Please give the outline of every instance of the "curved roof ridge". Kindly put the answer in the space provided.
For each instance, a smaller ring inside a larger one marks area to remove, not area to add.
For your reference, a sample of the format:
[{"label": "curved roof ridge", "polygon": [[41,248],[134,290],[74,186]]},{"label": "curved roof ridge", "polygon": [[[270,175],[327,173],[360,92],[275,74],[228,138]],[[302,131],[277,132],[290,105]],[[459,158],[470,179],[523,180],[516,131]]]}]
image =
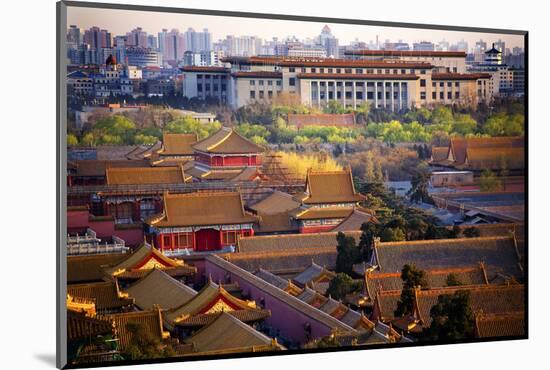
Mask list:
[{"label": "curved roof ridge", "polygon": [[513,290],[511,289],[520,290],[525,289],[525,286],[522,284],[475,284],[471,285],[449,286],[442,287],[419,290],[418,293],[422,295],[429,295],[440,294],[440,292],[453,292],[461,290],[470,290],[468,291],[477,290]]},{"label": "curved roof ridge", "polygon": [[439,239],[417,240],[403,241],[381,242],[376,245],[380,247],[403,246],[408,245],[435,244],[439,244],[460,243],[466,241],[475,241],[498,240],[503,240],[512,239],[512,236],[480,236],[482,237],[467,238],[469,237],[459,238]]}]

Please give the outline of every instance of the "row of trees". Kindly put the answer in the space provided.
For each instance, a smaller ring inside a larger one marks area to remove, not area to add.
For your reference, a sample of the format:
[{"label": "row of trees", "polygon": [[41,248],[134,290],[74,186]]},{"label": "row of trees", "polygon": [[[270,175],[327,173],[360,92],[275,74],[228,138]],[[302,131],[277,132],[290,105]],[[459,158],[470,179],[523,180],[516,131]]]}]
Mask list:
[{"label": "row of trees", "polygon": [[[408,142],[429,142],[454,135],[467,136],[522,136],[524,132],[523,102],[507,102],[509,106],[503,103],[492,109],[486,106],[481,105],[476,109],[461,107],[437,106],[433,108],[424,108],[414,109],[403,112],[390,112],[378,109],[372,109],[367,102],[353,109],[344,107],[340,102],[332,101],[322,108],[302,106],[296,96],[284,95],[275,99],[271,104],[258,102],[239,108],[234,115],[234,121],[238,123],[254,122],[256,124],[268,127],[272,131],[282,131],[272,133],[270,143],[287,143],[295,141],[314,140],[318,138],[322,142],[341,142],[341,140],[352,141],[360,136],[377,138],[387,143]],[[298,134],[294,131],[285,131],[287,124],[286,120],[289,113],[304,114],[329,113],[335,114],[350,113],[354,114],[357,124],[362,129],[354,133],[337,134],[330,139],[316,128],[311,134]]]},{"label": "row of trees", "polygon": [[[300,129],[288,126],[286,120],[288,113],[319,113],[317,109],[283,100],[277,104],[256,103],[240,108],[234,113],[234,117],[227,117],[227,112],[218,114],[227,121],[236,121],[238,131],[258,144],[284,144],[291,143],[300,145],[321,143],[340,144],[353,143],[364,138],[374,138],[388,144],[407,142],[420,142],[445,145],[451,135],[469,136],[520,136],[524,134],[524,118],[522,114],[503,112],[494,113],[481,123],[477,122],[469,113],[455,113],[448,107],[438,107],[432,110],[425,108],[410,111],[396,119],[376,122],[370,119],[371,110],[367,103],[354,109],[344,108],[337,102],[331,102],[324,108],[324,112],[337,113],[354,113],[358,124],[356,128],[311,126]],[[92,126],[86,128],[79,138],[76,134],[70,134],[68,139],[69,145],[95,145],[150,144],[160,137],[162,128],[171,132],[197,133],[201,137],[219,127],[220,123],[202,124],[171,109],[162,109],[152,107],[143,111],[126,113],[122,115],[102,116],[94,118]]]},{"label": "row of trees", "polygon": [[366,136],[376,138],[386,143],[413,142],[422,142],[426,143],[435,142],[439,145],[444,145],[450,136],[479,137],[512,136],[524,136],[524,116],[519,114],[509,115],[505,113],[499,113],[489,117],[483,124],[479,125],[471,115],[467,114],[456,114],[449,117],[447,121],[429,124],[423,124],[417,121],[405,123],[395,120],[389,122],[371,123],[367,126],[366,132]]},{"label": "row of trees", "polygon": [[221,127],[221,122],[202,123],[188,116],[179,116],[164,125],[163,129],[156,126],[138,127],[135,122],[123,115],[118,114],[99,119],[89,130],[82,133],[78,138],[76,134],[70,133],[67,137],[67,146],[74,146],[79,145],[86,146],[109,145],[140,145],[138,144],[152,145],[162,138],[162,132],[179,133],[189,133],[196,134],[200,139],[209,136]]}]

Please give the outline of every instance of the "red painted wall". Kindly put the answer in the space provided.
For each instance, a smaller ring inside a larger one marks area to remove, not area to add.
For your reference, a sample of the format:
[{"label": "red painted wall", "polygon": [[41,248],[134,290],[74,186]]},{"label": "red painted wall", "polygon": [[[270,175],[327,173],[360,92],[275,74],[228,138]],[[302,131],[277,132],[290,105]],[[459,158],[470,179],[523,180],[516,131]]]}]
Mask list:
[{"label": "red painted wall", "polygon": [[228,157],[224,157],[224,166],[246,166],[250,164],[249,158],[246,156],[232,156]]},{"label": "red painted wall", "polygon": [[113,219],[103,217],[98,220],[91,219],[89,212],[86,210],[80,210],[76,211],[67,211],[67,233],[84,233],[88,227],[89,228],[96,232],[98,238],[110,238],[116,236],[124,240],[128,246],[137,246],[143,242],[143,229],[140,227],[130,227],[125,225],[117,227]]},{"label": "red painted wall", "polygon": [[221,249],[221,236],[220,231],[212,229],[202,229],[195,233],[196,241],[196,251],[208,251],[217,250]]},{"label": "red painted wall", "polygon": [[299,228],[299,232],[302,233],[313,233],[326,232],[332,230],[336,225],[323,225],[321,226],[309,226],[307,227],[303,226]]},{"label": "red painted wall", "polygon": [[220,167],[229,166],[227,167],[235,166],[239,166],[260,165],[262,161],[260,156],[256,155],[249,156],[245,155],[239,156],[228,156],[224,157],[217,155],[210,156],[203,154],[196,154],[195,159],[198,162],[203,163],[209,166]]},{"label": "red painted wall", "polygon": [[[188,247],[200,251],[220,250],[227,245],[235,245],[236,243],[223,244],[222,231],[211,229],[204,229],[190,234],[193,239],[192,245]],[[167,233],[163,233],[154,236],[154,242],[161,250],[170,249],[176,249],[174,237],[177,234]],[[236,230],[237,237],[246,237],[254,235],[254,229]],[[164,236],[170,236],[171,241],[168,246],[164,241]],[[150,240],[152,236],[148,235],[148,240]]]}]

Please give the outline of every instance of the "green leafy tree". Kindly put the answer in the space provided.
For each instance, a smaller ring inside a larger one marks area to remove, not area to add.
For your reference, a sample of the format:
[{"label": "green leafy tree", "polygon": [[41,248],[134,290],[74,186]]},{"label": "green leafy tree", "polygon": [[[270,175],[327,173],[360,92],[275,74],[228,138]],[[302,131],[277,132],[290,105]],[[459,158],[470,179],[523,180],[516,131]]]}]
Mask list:
[{"label": "green leafy tree", "polygon": [[301,145],[309,142],[310,141],[308,137],[300,135],[296,136],[295,136],[293,140],[294,144]]},{"label": "green leafy tree", "polygon": [[474,336],[474,326],[475,320],[470,303],[470,295],[469,291],[460,290],[451,295],[440,295],[438,298],[438,303],[431,308],[430,312],[430,316],[432,320],[430,327],[426,329],[423,334],[424,340],[444,342],[473,338]]},{"label": "green leafy tree", "polygon": [[407,232],[407,240],[423,240],[425,239],[429,224],[422,218],[418,216],[416,216],[409,220],[408,221],[406,226]]},{"label": "green leafy tree", "polygon": [[172,348],[166,344],[161,343],[152,333],[148,331],[144,325],[140,323],[128,323],[126,328],[130,335],[130,341],[123,355],[124,357],[132,360],[145,359],[150,359],[168,357],[174,354],[174,352]]},{"label": "green leafy tree", "polygon": [[433,204],[434,202],[432,198],[429,194],[428,188],[431,175],[427,169],[423,167],[419,167],[415,171],[411,180],[411,188],[407,194],[410,198],[410,201],[414,203],[419,203],[423,202],[426,203]]},{"label": "green leafy tree", "polygon": [[74,146],[78,145],[78,141],[77,137],[73,134],[67,134],[67,146]]},{"label": "green leafy tree", "polygon": [[455,225],[450,229],[443,229],[446,231],[441,234],[441,237],[451,239],[458,238],[461,233],[461,230],[459,226]]},{"label": "green leafy tree", "polygon": [[313,340],[305,344],[303,348],[307,349],[328,348],[337,348],[342,346],[342,345],[335,333],[332,333],[331,335],[323,337],[322,338]]},{"label": "green leafy tree", "polygon": [[348,274],[348,275],[352,273],[353,264],[357,263],[360,258],[359,251],[354,238],[350,236],[346,236],[343,232],[339,232],[336,237],[337,241],[337,247],[336,270],[337,273],[344,273]]},{"label": "green leafy tree", "polygon": [[258,137],[264,139],[263,142],[267,142],[267,140],[271,134],[269,130],[265,126],[254,124],[244,123],[237,126],[236,130],[242,135],[247,138],[251,139],[254,137]]},{"label": "green leafy tree", "polygon": [[402,241],[406,240],[406,235],[402,228],[394,228],[386,227],[381,233],[380,235],[381,241],[388,242],[398,241]]},{"label": "green leafy tree", "polygon": [[371,110],[371,106],[369,102],[366,101],[359,105],[358,105],[354,112],[355,113],[356,123],[361,124],[366,124],[368,120],[369,114]]},{"label": "green leafy tree", "polygon": [[460,280],[457,274],[453,273],[451,273],[447,275],[446,280],[446,285],[449,286],[460,286],[464,284],[460,281]]},{"label": "green leafy tree", "polygon": [[370,194],[367,194],[367,196],[366,200],[364,204],[365,207],[374,211],[381,208],[385,206],[385,204],[381,198]]},{"label": "green leafy tree", "polygon": [[425,234],[425,239],[428,240],[436,239],[439,237],[439,233],[437,228],[434,224],[430,223],[427,228]]},{"label": "green leafy tree", "polygon": [[379,158],[375,158],[374,163],[374,181],[378,183],[382,183],[384,181],[384,177],[383,173],[382,166],[381,162]]},{"label": "green leafy tree", "polygon": [[335,100],[330,100],[324,109],[324,112],[330,114],[342,114],[346,112],[345,108],[340,102]]},{"label": "green leafy tree", "polygon": [[417,269],[415,265],[407,264],[403,266],[401,273],[401,278],[403,282],[403,286],[401,295],[394,313],[396,317],[402,317],[406,315],[410,315],[413,313],[415,296],[415,289],[419,288],[424,289],[428,287],[425,271]]},{"label": "green leafy tree", "polygon": [[463,234],[464,236],[469,238],[478,237],[480,236],[480,232],[478,228],[474,227],[469,227],[465,229],[464,228]]},{"label": "green leafy tree", "polygon": [[497,190],[501,188],[502,187],[502,183],[500,179],[494,174],[494,172],[488,169],[485,169],[482,173],[482,174],[480,178],[480,190],[483,192],[489,192]]},{"label": "green leafy tree", "polygon": [[388,123],[384,129],[383,134],[383,141],[387,143],[392,143],[405,142],[410,141],[412,135],[408,132],[403,129],[403,125],[398,121],[395,120]]},{"label": "green leafy tree", "polygon": [[431,133],[427,132],[424,126],[416,121],[414,121],[409,124],[403,124],[403,130],[411,135],[407,138],[413,142],[427,142],[431,140]]},{"label": "green leafy tree", "polygon": [[120,145],[125,144],[125,141],[123,137],[118,135],[104,134],[102,134],[100,140],[101,144],[106,145]]},{"label": "green leafy tree", "polygon": [[92,147],[96,146],[98,142],[98,140],[95,135],[91,132],[89,132],[84,135],[81,140],[81,145]]},{"label": "green leafy tree", "polygon": [[438,106],[433,110],[431,118],[433,124],[452,124],[454,118],[453,115],[451,108],[444,106]]},{"label": "green leafy tree", "polygon": [[158,137],[155,136],[142,134],[141,133],[134,136],[134,144],[152,145],[156,143],[158,141]]},{"label": "green leafy tree", "polygon": [[476,130],[477,126],[477,122],[468,114],[459,114],[455,115],[453,125],[453,131],[460,134],[464,136],[469,134],[473,134]]},{"label": "green leafy tree", "polygon": [[157,138],[157,139],[161,139],[162,137],[162,131],[161,129],[157,127],[152,126],[150,127],[146,127],[139,130],[137,134],[141,134],[147,136],[153,136]]},{"label": "green leafy tree", "polygon": [[504,136],[524,136],[525,126],[525,118],[524,114],[514,114],[509,116],[506,123],[504,130]]},{"label": "green leafy tree", "polygon": [[523,136],[524,134],[525,127],[524,114],[515,114],[509,115],[503,112],[502,112],[491,115],[482,126],[483,132],[491,136]]},{"label": "green leafy tree", "polygon": [[131,144],[136,131],[136,127],[135,123],[126,117],[121,115],[116,114],[111,116],[98,120],[93,127],[93,130],[99,138],[100,143],[110,145]]},{"label": "green leafy tree", "polygon": [[374,240],[376,236],[379,232],[377,224],[370,223],[363,223],[360,228],[362,232],[360,237],[359,246],[361,256],[364,261],[371,261],[374,252],[375,240]]},{"label": "green leafy tree", "polygon": [[283,117],[279,116],[274,120],[274,123],[275,127],[280,129],[285,128],[287,127],[287,123]]},{"label": "green leafy tree", "polygon": [[344,273],[337,273],[335,277],[330,280],[326,293],[335,299],[338,300],[344,299],[346,295],[356,292],[361,289],[361,284],[354,281],[348,274]]},{"label": "green leafy tree", "polygon": [[189,116],[182,116],[184,117],[179,117],[172,121],[167,123],[164,127],[165,131],[170,133],[187,134],[195,134],[201,139],[205,138],[209,136],[221,128],[221,123],[216,121],[211,123],[202,123],[196,120]]}]

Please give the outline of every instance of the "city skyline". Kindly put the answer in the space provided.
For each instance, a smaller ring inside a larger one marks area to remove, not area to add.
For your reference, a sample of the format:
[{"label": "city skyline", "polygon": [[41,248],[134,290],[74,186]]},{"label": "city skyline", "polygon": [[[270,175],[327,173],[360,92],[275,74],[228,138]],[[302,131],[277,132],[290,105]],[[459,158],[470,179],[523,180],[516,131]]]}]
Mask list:
[{"label": "city skyline", "polygon": [[[383,27],[364,25],[355,25],[319,22],[302,22],[282,20],[232,17],[223,16],[223,22],[215,22],[220,16],[178,14],[124,10],[76,8],[69,8],[68,15],[68,25],[75,25],[80,28],[87,29],[94,26],[106,29],[114,36],[121,35],[137,27],[141,27],[144,31],[155,36],[164,28],[170,30],[175,28],[184,33],[189,28],[193,28],[197,31],[202,31],[205,27],[211,32],[213,41],[224,39],[227,35],[244,36],[256,36],[268,41],[275,37],[282,41],[289,36],[294,36],[302,40],[318,36],[325,24],[329,26],[334,36],[339,39],[341,45],[359,41],[368,43],[378,38],[381,45],[387,40],[392,42],[403,41],[411,44],[415,42],[426,41],[437,43],[444,40],[452,44],[463,40],[467,42],[469,50],[481,39],[489,45],[499,40],[504,41],[509,49],[516,47],[524,48],[524,40],[522,35],[499,34],[463,31],[445,31],[426,29],[405,29],[398,27]],[[267,26],[260,28],[256,27],[259,20]],[[403,34],[410,35],[407,39]],[[232,33],[226,33],[229,28]]]}]

